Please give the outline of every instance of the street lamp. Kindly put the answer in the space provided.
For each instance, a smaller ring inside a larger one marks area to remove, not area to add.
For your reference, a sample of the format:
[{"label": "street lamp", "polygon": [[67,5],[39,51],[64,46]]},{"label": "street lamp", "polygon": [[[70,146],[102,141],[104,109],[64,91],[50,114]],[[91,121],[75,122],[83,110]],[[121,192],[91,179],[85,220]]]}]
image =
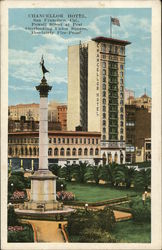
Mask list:
[{"label": "street lamp", "polygon": [[86,202],[85,207],[86,212],[88,209],[88,204]]},{"label": "street lamp", "polygon": [[13,188],[14,184],[12,182],[11,184],[11,191],[13,194]]},{"label": "street lamp", "polygon": [[63,192],[63,184],[61,184],[61,188]]}]

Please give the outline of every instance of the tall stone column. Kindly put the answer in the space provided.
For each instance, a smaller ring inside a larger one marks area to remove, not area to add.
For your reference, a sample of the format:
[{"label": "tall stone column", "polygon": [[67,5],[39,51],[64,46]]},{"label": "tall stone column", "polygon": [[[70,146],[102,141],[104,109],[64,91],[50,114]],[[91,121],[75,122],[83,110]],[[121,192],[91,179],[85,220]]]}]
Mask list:
[{"label": "tall stone column", "polygon": [[36,86],[37,91],[39,91],[40,95],[40,106],[39,135],[39,166],[38,171],[34,172],[34,173],[31,177],[31,196],[30,200],[28,204],[28,208],[38,210],[42,207],[46,210],[52,210],[57,208],[56,193],[56,176],[52,174],[52,172],[48,170],[48,92],[53,88],[47,84],[47,81],[44,74],[40,84],[40,85]]}]

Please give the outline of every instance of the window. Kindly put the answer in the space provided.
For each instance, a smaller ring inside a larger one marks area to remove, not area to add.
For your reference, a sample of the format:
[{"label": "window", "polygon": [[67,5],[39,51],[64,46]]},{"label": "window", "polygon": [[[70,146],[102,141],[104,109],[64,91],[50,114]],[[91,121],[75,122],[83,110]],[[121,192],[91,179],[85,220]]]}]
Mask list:
[{"label": "window", "polygon": [[103,104],[106,104],[106,100],[107,99],[103,98]]},{"label": "window", "polygon": [[106,62],[102,62],[102,67],[105,68],[106,68]]},{"label": "window", "polygon": [[90,144],[90,138],[88,138],[88,144]]},{"label": "window", "polygon": [[33,155],[36,156],[36,148],[34,148],[33,151]]},{"label": "window", "polygon": [[106,106],[103,106],[103,112],[106,112]]},{"label": "window", "polygon": [[82,155],[82,149],[80,147],[78,150],[78,154],[79,156]]},{"label": "window", "polygon": [[58,148],[55,148],[54,151],[54,155],[57,156],[58,156]]},{"label": "window", "polygon": [[102,44],[101,48],[102,52],[106,52],[106,44]]},{"label": "window", "polygon": [[93,155],[93,148],[91,148],[90,151],[90,155]]},{"label": "window", "polygon": [[58,139],[58,144],[62,143],[61,142],[61,139],[59,137]]},{"label": "window", "polygon": [[62,143],[65,143],[65,138],[62,138]]},{"label": "window", "polygon": [[84,150],[84,155],[86,155],[87,157],[88,153],[88,149],[86,147]]},{"label": "window", "polygon": [[84,144],[86,144],[86,138],[84,138]]},{"label": "window", "polygon": [[123,72],[121,70],[120,75],[120,77],[123,77]]},{"label": "window", "polygon": [[123,112],[123,107],[121,107],[120,110],[120,112]]},{"label": "window", "polygon": [[124,101],[123,103],[123,100],[120,100],[120,105],[123,105]]},{"label": "window", "polygon": [[69,144],[69,138],[67,138],[67,144]]},{"label": "window", "polygon": [[31,157],[32,153],[32,148],[30,146],[29,150],[29,154]]},{"label": "window", "polygon": [[123,128],[121,128],[120,131],[121,134],[123,134]]},{"label": "window", "polygon": [[103,90],[106,90],[106,84],[104,82],[103,84],[102,87],[103,85]]},{"label": "window", "polygon": [[48,151],[48,155],[51,156],[52,154],[52,148],[49,148]]},{"label": "window", "polygon": [[66,156],[70,156],[71,155],[70,148],[67,148],[66,152]]},{"label": "window", "polygon": [[78,144],[78,138],[76,138],[75,141],[76,144]]},{"label": "window", "polygon": [[106,76],[103,76],[103,82],[106,82]]},{"label": "window", "polygon": [[97,147],[95,150],[95,155],[99,155],[99,149]]},{"label": "window", "polygon": [[80,138],[80,144],[82,144],[82,138]]},{"label": "window", "polygon": [[123,98],[123,93],[120,93],[120,98]]},{"label": "window", "polygon": [[74,143],[74,139],[72,137],[71,139],[71,143],[73,144]]},{"label": "window", "polygon": [[103,69],[102,73],[104,74],[102,75],[106,75],[106,69]]},{"label": "window", "polygon": [[124,68],[124,67],[121,63],[120,68],[122,71]]},{"label": "window", "polygon": [[106,113],[103,113],[103,119],[106,119]]},{"label": "window", "polygon": [[120,86],[120,91],[123,91],[123,86]]},{"label": "window", "polygon": [[61,156],[64,156],[64,148],[61,148],[60,153]]},{"label": "window", "polygon": [[120,82],[120,84],[123,84],[123,79],[121,77]]},{"label": "window", "polygon": [[106,129],[107,128],[103,127],[103,133],[106,133]]},{"label": "window", "polygon": [[103,126],[106,126],[106,120],[103,120]]},{"label": "window", "polygon": [[123,120],[123,114],[121,114],[120,117],[121,120]]},{"label": "window", "polygon": [[76,154],[76,148],[73,148],[72,153],[73,156],[77,155]]},{"label": "window", "polygon": [[106,140],[106,136],[104,134],[102,138],[104,139],[102,140]]},{"label": "window", "polygon": [[123,126],[123,121],[120,121],[120,126]]},{"label": "window", "polygon": [[98,144],[98,139],[96,139],[96,144]]},{"label": "window", "polygon": [[124,48],[122,47],[120,47],[120,54],[124,54]]},{"label": "window", "polygon": [[123,136],[121,134],[120,139],[122,142],[123,140]]},{"label": "window", "polygon": [[49,137],[49,143],[53,142],[52,141],[51,137],[50,139]]},{"label": "window", "polygon": [[118,48],[119,47],[115,46],[115,51],[116,55],[118,52]]}]

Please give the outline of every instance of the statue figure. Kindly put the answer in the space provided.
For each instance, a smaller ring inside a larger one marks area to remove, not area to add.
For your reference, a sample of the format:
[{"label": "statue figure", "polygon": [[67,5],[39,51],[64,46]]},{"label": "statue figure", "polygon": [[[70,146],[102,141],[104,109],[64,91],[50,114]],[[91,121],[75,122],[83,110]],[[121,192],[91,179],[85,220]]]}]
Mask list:
[{"label": "statue figure", "polygon": [[42,68],[43,76],[44,77],[45,77],[45,73],[50,72],[45,68],[44,63],[43,54],[41,60],[40,64]]}]

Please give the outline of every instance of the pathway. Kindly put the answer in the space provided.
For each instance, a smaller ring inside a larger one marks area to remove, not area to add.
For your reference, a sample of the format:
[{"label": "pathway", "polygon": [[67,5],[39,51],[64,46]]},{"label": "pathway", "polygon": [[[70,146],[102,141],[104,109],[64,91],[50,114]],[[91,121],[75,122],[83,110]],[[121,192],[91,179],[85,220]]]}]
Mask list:
[{"label": "pathway", "polygon": [[49,221],[33,220],[28,220],[26,219],[21,221],[26,222],[27,222],[31,224],[35,230],[35,231],[37,242],[57,242],[64,243],[64,239],[61,232],[61,229],[58,228],[58,224],[60,223],[62,224],[66,224],[66,222],[53,221]]}]

